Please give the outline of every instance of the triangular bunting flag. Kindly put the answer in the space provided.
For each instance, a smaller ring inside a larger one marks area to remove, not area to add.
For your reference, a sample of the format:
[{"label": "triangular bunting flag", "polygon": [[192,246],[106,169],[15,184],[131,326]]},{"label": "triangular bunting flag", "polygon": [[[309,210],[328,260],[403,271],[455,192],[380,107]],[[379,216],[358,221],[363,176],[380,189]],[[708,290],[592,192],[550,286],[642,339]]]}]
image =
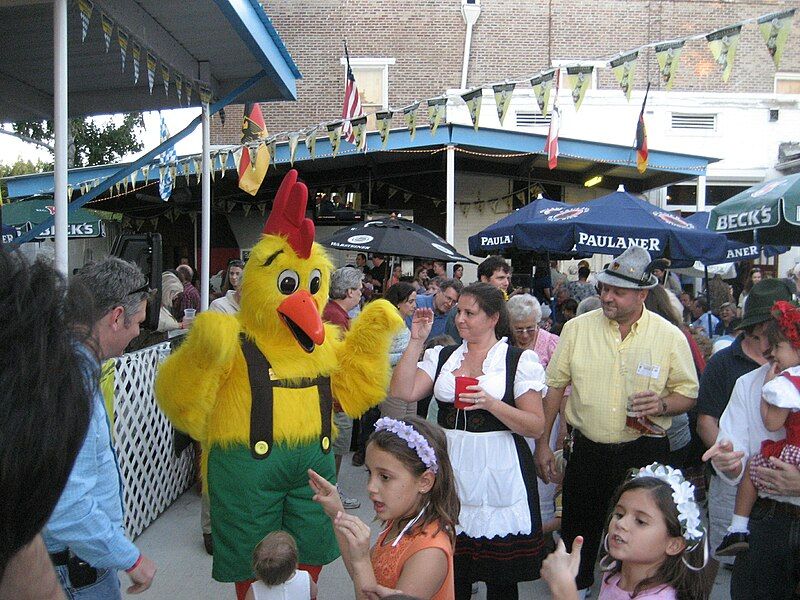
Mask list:
[{"label": "triangular bunting flag", "polygon": [[354,139],[354,145],[360,150],[366,150],[366,134],[367,116],[362,116],[349,120],[353,131]]},{"label": "triangular bunting flag", "polygon": [[172,162],[169,168],[173,183],[177,181],[177,164],[176,162]]},{"label": "triangular bunting flag", "polygon": [[74,189],[72,185],[70,184],[68,184],[67,189],[68,197],[68,201],[71,201]]},{"label": "triangular bunting flag", "polygon": [[404,192],[403,195],[403,199],[404,203],[406,203],[411,199],[412,195],[412,194],[408,192]]},{"label": "triangular bunting flag", "polygon": [[124,72],[126,64],[126,58],[129,39],[129,34],[119,27],[118,26],[117,34],[118,32],[117,39],[120,50],[122,67],[122,71]]},{"label": "triangular bunting flag", "polygon": [[404,120],[408,129],[410,133],[410,140],[413,141],[415,136],[417,120],[416,116],[416,112],[419,106],[419,102],[416,102],[408,106],[403,109]]},{"label": "triangular bunting flag", "polygon": [[199,93],[202,104],[209,104],[211,101],[211,92],[209,88],[203,86],[199,86]]},{"label": "triangular bunting flag", "polygon": [[123,187],[126,194],[127,194],[129,187],[129,183],[130,181],[129,176],[126,176],[123,180]]},{"label": "triangular bunting flag", "polygon": [[238,174],[241,161],[243,155],[244,149],[243,145],[233,151],[233,160],[235,169]]},{"label": "triangular bunting flag", "polygon": [[710,50],[715,60],[723,70],[722,78],[723,82],[727,82],[730,76],[740,36],[742,25],[736,25],[724,28],[711,33],[706,36]]},{"label": "triangular bunting flag", "polygon": [[194,157],[192,160],[194,171],[195,176],[197,182],[200,182],[202,175],[202,160],[198,157]]},{"label": "triangular bunting flag", "polygon": [[428,110],[428,116],[431,135],[435,135],[439,125],[445,117],[447,100],[446,96],[435,98],[427,100]]},{"label": "triangular bunting flag", "polygon": [[579,109],[590,84],[593,70],[593,66],[583,65],[567,66],[568,85],[572,88],[572,98],[575,105],[576,113]]},{"label": "triangular bunting flag", "polygon": [[184,84],[186,95],[186,101],[187,105],[190,105],[192,100],[193,86],[192,82],[187,79]]},{"label": "triangular bunting flag", "polygon": [[256,206],[258,206],[258,209],[261,215],[264,216],[266,209],[266,203],[260,203]]},{"label": "triangular bunting flag", "polygon": [[228,167],[228,159],[230,154],[230,150],[224,150],[220,152],[221,161],[220,159],[222,172],[220,176],[225,177]]},{"label": "triangular bunting flag", "polygon": [[758,19],[759,28],[768,50],[773,59],[776,69],[778,68],[787,39],[791,30],[792,19],[797,9],[792,8],[788,10],[764,16]]},{"label": "triangular bunting flag", "polygon": [[85,39],[88,31],[88,28],[92,14],[94,5],[91,0],[78,0],[78,4],[80,12],[82,43]]},{"label": "triangular bunting flag", "polygon": [[267,139],[267,147],[269,151],[272,164],[274,165],[277,155],[277,151],[276,147],[277,141],[277,135],[271,137]]},{"label": "triangular bunting flag", "polygon": [[176,73],[175,76],[175,84],[178,101],[179,105],[182,101],[183,83],[183,79],[180,74]]},{"label": "triangular bunting flag", "polygon": [[242,206],[243,212],[245,217],[247,217],[252,207],[252,204],[248,203],[244,203]]},{"label": "triangular bunting flag", "polygon": [[673,83],[675,73],[676,73],[682,49],[685,44],[685,39],[657,44],[654,49],[659,65],[659,71],[666,90],[670,90]]},{"label": "triangular bunting flag", "polygon": [[133,41],[132,46],[132,55],[134,78],[134,85],[138,84],[139,75],[140,69],[141,47],[136,41]]},{"label": "triangular bunting flag", "polygon": [[288,142],[290,153],[290,165],[293,166],[295,155],[299,141],[300,133],[298,132],[293,132],[288,134]]},{"label": "triangular bunting flag", "polygon": [[145,183],[149,182],[149,177],[150,165],[144,165],[141,169],[143,175],[143,179]]},{"label": "triangular bunting flag", "polygon": [[342,131],[342,121],[337,121],[327,125],[328,136],[331,144],[332,152],[332,156],[335,157],[338,152],[340,144]]},{"label": "triangular bunting flag", "polygon": [[154,229],[157,228],[158,222],[159,221],[158,217],[156,217],[150,219],[150,223],[151,225]]},{"label": "triangular bunting flag", "polygon": [[383,150],[387,145],[393,112],[389,111],[380,111],[375,114],[377,126],[379,133]]},{"label": "triangular bunting flag", "polygon": [[638,55],[638,50],[630,53],[618,56],[610,61],[610,66],[627,100],[630,101],[631,91],[633,89],[635,68]]},{"label": "triangular bunting flag", "polygon": [[479,127],[479,121],[483,90],[480,88],[476,88],[462,95],[462,99],[466,102],[469,114],[475,131],[477,131]]},{"label": "triangular bunting flag", "polygon": [[117,195],[118,196],[120,194],[122,185],[121,182],[117,182],[114,186],[115,191],[115,195]]},{"label": "triangular bunting flag", "polygon": [[133,189],[135,189],[137,180],[138,173],[139,171],[138,170],[134,170],[130,175],[130,179]]},{"label": "triangular bunting flag", "polygon": [[503,125],[504,119],[512,98],[513,92],[515,87],[515,83],[504,83],[493,85],[493,89],[497,112],[501,126]]},{"label": "triangular bunting flag", "polygon": [[104,36],[106,53],[108,53],[110,49],[111,38],[112,32],[113,34],[114,23],[111,18],[107,16],[104,12],[101,12],[101,20],[102,28]]},{"label": "triangular bunting flag", "polygon": [[169,95],[168,94],[170,79],[170,71],[169,66],[162,62],[161,65],[161,74],[164,86],[165,91],[165,95]]},{"label": "triangular bunting flag", "polygon": [[556,70],[550,70],[541,73],[530,80],[539,108],[543,116],[547,116],[549,112],[549,99],[552,88]]},{"label": "triangular bunting flag", "polygon": [[315,149],[316,143],[317,127],[314,127],[307,133],[304,142],[309,153],[311,159],[315,159]]},{"label": "triangular bunting flag", "polygon": [[149,92],[152,96],[155,78],[155,74],[157,63],[157,59],[153,54],[148,51],[146,60],[147,64],[148,83],[149,87]]}]

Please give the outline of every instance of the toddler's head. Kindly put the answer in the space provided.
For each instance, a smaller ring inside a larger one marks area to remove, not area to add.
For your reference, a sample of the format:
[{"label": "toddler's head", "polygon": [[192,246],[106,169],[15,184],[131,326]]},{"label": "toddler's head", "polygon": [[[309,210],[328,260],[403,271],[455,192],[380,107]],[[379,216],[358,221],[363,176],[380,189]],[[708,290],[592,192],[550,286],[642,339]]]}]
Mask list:
[{"label": "toddler's head", "polygon": [[774,304],[772,311],[773,319],[768,322],[763,332],[770,344],[772,354],[777,370],[782,371],[788,368],[800,365],[800,307],[791,302],[779,301]]},{"label": "toddler's head", "polygon": [[260,581],[269,586],[279,585],[289,580],[296,571],[298,559],[298,552],[295,540],[289,533],[282,531],[276,531],[270,533],[260,541],[253,551],[253,570]]}]

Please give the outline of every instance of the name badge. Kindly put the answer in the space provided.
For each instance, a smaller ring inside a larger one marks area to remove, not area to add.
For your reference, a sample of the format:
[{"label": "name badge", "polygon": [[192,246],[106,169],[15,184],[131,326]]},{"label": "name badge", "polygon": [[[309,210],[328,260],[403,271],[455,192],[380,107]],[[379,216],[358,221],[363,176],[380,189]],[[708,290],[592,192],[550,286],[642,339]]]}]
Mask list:
[{"label": "name badge", "polygon": [[654,379],[658,379],[660,372],[660,365],[650,365],[643,363],[639,363],[636,373],[639,376],[648,377]]}]

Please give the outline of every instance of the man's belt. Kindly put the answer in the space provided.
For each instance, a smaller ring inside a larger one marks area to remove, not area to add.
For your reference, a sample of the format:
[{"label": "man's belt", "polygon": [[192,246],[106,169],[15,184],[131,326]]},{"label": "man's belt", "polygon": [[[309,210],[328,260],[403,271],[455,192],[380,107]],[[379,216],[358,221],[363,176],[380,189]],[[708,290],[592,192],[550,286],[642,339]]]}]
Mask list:
[{"label": "man's belt", "polygon": [[68,549],[58,552],[51,553],[49,554],[51,562],[56,566],[63,566],[67,565],[69,560],[70,554]]},{"label": "man's belt", "polygon": [[759,497],[756,504],[762,509],[774,515],[785,516],[795,519],[800,519],[800,506],[786,502],[782,502],[769,498],[765,498]]}]

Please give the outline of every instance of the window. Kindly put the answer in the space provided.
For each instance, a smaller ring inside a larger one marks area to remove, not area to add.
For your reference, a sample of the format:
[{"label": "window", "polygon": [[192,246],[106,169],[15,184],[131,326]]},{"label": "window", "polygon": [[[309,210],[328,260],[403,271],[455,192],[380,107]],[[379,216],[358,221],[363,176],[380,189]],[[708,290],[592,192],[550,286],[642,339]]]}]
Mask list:
[{"label": "window", "polygon": [[673,130],[716,131],[716,114],[700,114],[678,113],[671,113],[671,127]]},{"label": "window", "polygon": [[[389,66],[395,64],[395,58],[354,58],[350,57],[350,64],[360,96],[363,113],[368,115],[367,129],[371,131],[376,130],[375,116],[369,114],[388,109],[388,74]],[[340,61],[344,68],[344,76],[346,79],[346,60],[343,56]]]},{"label": "window", "polygon": [[[667,210],[679,210],[686,211],[692,209],[696,206],[697,198],[697,185],[693,183],[691,184],[680,184],[672,185],[667,187],[667,194],[664,208]],[[738,183],[715,183],[706,185],[706,206],[715,206],[741,192],[758,182],[748,183]]]},{"label": "window", "polygon": [[775,77],[774,92],[780,94],[800,94],[800,73],[787,73],[776,73]]},{"label": "window", "polygon": [[546,117],[537,111],[516,111],[516,125],[519,127],[549,127],[551,120],[551,116],[550,112]]}]

